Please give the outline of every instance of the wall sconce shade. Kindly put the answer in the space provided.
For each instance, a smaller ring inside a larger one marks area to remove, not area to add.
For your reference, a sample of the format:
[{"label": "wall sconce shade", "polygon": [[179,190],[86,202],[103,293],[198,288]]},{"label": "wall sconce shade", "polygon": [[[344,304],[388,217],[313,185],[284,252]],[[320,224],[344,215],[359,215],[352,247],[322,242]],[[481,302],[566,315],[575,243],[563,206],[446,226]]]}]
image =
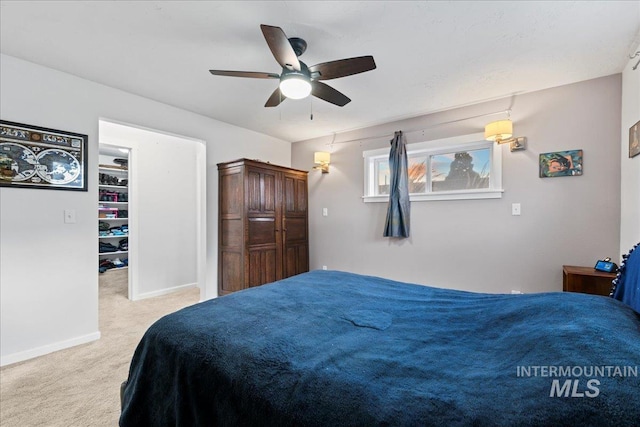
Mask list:
[{"label": "wall sconce shade", "polygon": [[492,141],[499,141],[507,139],[513,137],[513,125],[511,120],[501,120],[490,123],[485,126],[485,139]]},{"label": "wall sconce shade", "polygon": [[329,171],[330,157],[330,153],[328,152],[315,152],[314,155],[314,163],[319,166],[314,166],[314,169],[318,169],[322,171],[322,173],[328,173]]},{"label": "wall sconce shade", "polygon": [[513,125],[511,120],[501,120],[499,121],[492,122],[486,125],[484,135],[486,140],[493,141],[498,144],[509,143],[510,145],[510,151],[525,150],[526,137],[513,137]]},{"label": "wall sconce shade", "polygon": [[319,164],[325,163],[328,164],[330,163],[330,153],[328,152],[315,152],[314,155],[314,163]]}]

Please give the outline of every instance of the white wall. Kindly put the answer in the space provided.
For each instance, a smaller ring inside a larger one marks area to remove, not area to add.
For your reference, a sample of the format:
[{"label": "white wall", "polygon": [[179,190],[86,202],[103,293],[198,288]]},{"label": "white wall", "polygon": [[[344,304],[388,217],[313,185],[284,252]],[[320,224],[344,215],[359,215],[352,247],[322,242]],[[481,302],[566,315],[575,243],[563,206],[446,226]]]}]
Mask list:
[{"label": "white wall", "polygon": [[[620,221],[620,129],[621,76],[615,75],[593,80],[447,111],[337,135],[333,146],[329,145],[333,137],[297,142],[292,145],[292,166],[301,169],[312,168],[314,151],[332,151],[330,174],[310,173],[310,268],[316,269],[325,264],[329,269],[343,270],[436,286],[488,292],[508,292],[518,290],[523,292],[560,291],[562,287],[562,265],[593,265],[597,259],[607,256],[618,257]],[[486,123],[505,117],[493,116],[444,124],[439,124],[504,110],[513,107],[512,117],[516,136],[527,136],[527,151],[510,152],[507,144],[502,145],[504,193],[502,199],[417,202],[411,203],[411,238],[393,241],[382,236],[387,207],[384,203],[363,203],[363,151],[388,146],[395,130],[406,131],[407,144],[481,132]],[[541,153],[574,149],[584,149],[584,175],[576,177],[538,178],[538,160]],[[511,203],[521,203],[522,216],[511,216]],[[329,216],[321,216],[323,206],[328,208]]]},{"label": "white wall", "polygon": [[[640,66],[635,70],[631,69],[640,59],[636,57],[628,62],[622,74],[622,108],[621,131],[621,217],[620,240],[620,253],[625,254],[636,244],[640,242],[640,155],[629,159],[629,128],[640,120]],[[634,51],[640,51],[640,44]]]},{"label": "white wall", "polygon": [[[230,125],[5,55],[0,55],[0,115],[5,120],[86,134],[89,138],[89,192],[77,192],[8,188],[0,188],[0,364],[4,365],[98,338],[98,276],[95,271],[98,255],[96,226],[98,141],[98,121],[102,118],[205,141],[207,145],[207,255],[205,299],[217,295],[217,163],[242,157],[257,158],[286,166],[290,166],[290,143]],[[77,224],[63,224],[63,209],[76,209]]]},{"label": "white wall", "polygon": [[130,297],[134,300],[157,295],[197,284],[198,226],[200,222],[199,205],[200,162],[206,154],[204,145],[200,142],[100,120],[100,142],[130,148],[129,168],[131,175],[129,185],[130,234],[129,243],[130,266],[129,271],[133,279]]}]

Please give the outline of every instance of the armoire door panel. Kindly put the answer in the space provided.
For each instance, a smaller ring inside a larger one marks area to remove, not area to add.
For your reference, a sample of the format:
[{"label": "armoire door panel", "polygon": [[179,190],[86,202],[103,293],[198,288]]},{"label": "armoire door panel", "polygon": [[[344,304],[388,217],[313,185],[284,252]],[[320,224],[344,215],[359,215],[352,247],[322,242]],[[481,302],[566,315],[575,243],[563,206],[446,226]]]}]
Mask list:
[{"label": "armoire door panel", "polygon": [[232,215],[242,215],[243,205],[242,190],[243,180],[242,182],[243,177],[242,173],[239,172],[235,173],[222,175],[220,178],[220,207],[219,212],[221,216]]},{"label": "armoire door panel", "polygon": [[243,289],[242,270],[242,255],[238,252],[222,251],[220,266],[221,268],[220,281],[219,285],[221,290],[225,293],[237,291]]},{"label": "armoire door panel", "polygon": [[264,174],[263,177],[263,212],[276,212],[276,176],[272,174]]},{"label": "armoire door panel", "polygon": [[306,213],[308,204],[307,200],[308,194],[308,185],[306,179],[297,179],[296,182],[296,212],[302,212]]},{"label": "armoire door panel", "polygon": [[285,254],[284,258],[285,262],[284,267],[284,277],[288,277],[292,276],[296,274],[296,266],[297,252],[295,247],[285,247]]},{"label": "armoire door panel", "polygon": [[295,179],[285,175],[284,182],[284,198],[285,212],[296,212],[296,203],[295,190],[296,186]]},{"label": "armoire door panel", "polygon": [[277,280],[278,277],[276,259],[276,252],[274,248],[270,250],[250,250],[248,257],[248,286],[250,287],[257,286]]},{"label": "armoire door panel", "polygon": [[285,221],[285,242],[307,240],[307,222],[306,217],[287,217]]},{"label": "armoire door panel", "polygon": [[253,212],[261,212],[261,173],[250,170],[247,175],[247,210]]},{"label": "armoire door panel", "polygon": [[297,262],[297,274],[309,271],[308,246],[307,242],[297,246],[298,255]]},{"label": "armoire door panel", "polygon": [[277,204],[277,185],[276,181],[277,177],[277,173],[272,171],[266,170],[249,169],[247,174],[248,184],[248,211],[252,213],[275,213]]},{"label": "armoire door panel", "polygon": [[238,219],[220,219],[221,224],[220,237],[220,244],[224,247],[233,247],[240,248],[242,244],[242,230],[243,222],[239,217]]},{"label": "armoire door panel", "polygon": [[307,180],[303,177],[292,175],[285,175],[284,180],[284,188],[283,190],[285,213],[306,213],[307,209]]},{"label": "armoire door panel", "polygon": [[285,245],[284,268],[284,277],[288,277],[308,271],[308,248],[306,244],[300,244],[296,245]]},{"label": "armoire door panel", "polygon": [[250,246],[255,245],[276,244],[276,223],[275,218],[248,218],[248,239],[247,244]]}]

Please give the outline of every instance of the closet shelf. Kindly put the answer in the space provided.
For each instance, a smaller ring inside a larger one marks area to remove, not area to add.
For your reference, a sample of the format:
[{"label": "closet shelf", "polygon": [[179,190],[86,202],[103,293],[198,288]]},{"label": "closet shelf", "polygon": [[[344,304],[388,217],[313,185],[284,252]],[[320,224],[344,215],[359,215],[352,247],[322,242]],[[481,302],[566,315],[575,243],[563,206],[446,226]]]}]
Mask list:
[{"label": "closet shelf", "polygon": [[128,168],[119,166],[115,166],[109,165],[99,164],[99,170],[114,171],[127,172],[128,174]]},{"label": "closet shelf", "polygon": [[110,189],[114,189],[128,191],[128,187],[127,186],[117,185],[99,184],[99,188]]},{"label": "closet shelf", "polygon": [[126,254],[129,252],[127,251],[115,251],[111,252],[99,252],[99,254],[100,256],[121,254]]}]

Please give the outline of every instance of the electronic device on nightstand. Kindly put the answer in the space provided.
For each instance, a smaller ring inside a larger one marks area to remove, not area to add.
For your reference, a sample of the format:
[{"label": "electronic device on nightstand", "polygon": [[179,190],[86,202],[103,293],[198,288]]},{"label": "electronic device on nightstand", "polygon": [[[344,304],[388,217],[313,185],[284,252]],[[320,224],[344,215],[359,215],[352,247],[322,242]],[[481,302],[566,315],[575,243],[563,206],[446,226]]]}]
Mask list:
[{"label": "electronic device on nightstand", "polygon": [[618,266],[614,263],[612,262],[610,257],[607,257],[602,260],[598,260],[594,268],[595,270],[609,273],[613,273],[617,271]]}]

